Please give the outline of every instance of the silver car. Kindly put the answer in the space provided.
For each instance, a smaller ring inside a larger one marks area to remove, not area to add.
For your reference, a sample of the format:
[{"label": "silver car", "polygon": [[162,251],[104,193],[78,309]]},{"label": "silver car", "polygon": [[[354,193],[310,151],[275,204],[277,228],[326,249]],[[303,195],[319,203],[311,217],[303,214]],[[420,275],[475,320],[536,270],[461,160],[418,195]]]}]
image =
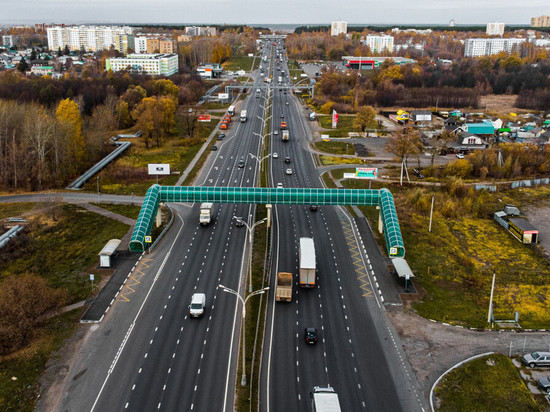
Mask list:
[{"label": "silver car", "polygon": [[550,366],[550,352],[535,352],[528,354],[524,355],[521,359],[522,363],[532,368],[538,366]]},{"label": "silver car", "polygon": [[550,392],[550,376],[548,376],[538,380],[538,384],[539,388],[546,392]]}]

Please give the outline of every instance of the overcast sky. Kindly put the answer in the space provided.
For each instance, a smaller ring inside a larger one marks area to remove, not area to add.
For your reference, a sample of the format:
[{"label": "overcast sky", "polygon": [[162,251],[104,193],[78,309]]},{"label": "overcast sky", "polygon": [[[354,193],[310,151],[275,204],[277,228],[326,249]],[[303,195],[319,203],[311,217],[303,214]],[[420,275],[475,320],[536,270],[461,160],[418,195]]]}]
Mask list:
[{"label": "overcast sky", "polygon": [[393,0],[245,0],[238,1],[224,0],[163,0],[13,0],[0,0],[0,24],[63,23],[69,24],[90,23],[138,23],[247,24],[259,25],[282,24],[310,25],[315,24],[327,25],[334,20],[344,20],[351,24],[447,24],[452,19],[458,24],[483,24],[496,21],[511,24],[529,25],[531,16],[550,15],[550,0],[464,0],[460,1],[444,0],[417,0],[413,1]]}]

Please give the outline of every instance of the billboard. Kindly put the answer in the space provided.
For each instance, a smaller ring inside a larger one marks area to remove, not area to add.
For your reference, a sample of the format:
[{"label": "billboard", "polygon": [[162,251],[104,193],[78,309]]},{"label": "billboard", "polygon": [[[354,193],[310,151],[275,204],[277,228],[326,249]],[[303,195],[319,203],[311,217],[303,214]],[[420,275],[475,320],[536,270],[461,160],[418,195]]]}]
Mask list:
[{"label": "billboard", "polygon": [[227,93],[218,93],[218,99],[223,100],[228,100],[229,98],[229,94]]},{"label": "billboard", "polygon": [[322,141],[328,142],[329,140],[330,142],[330,136],[327,134],[322,134],[321,137]]},{"label": "billboard", "polygon": [[211,122],[211,115],[209,114],[205,114],[201,115],[198,115],[198,122]]},{"label": "billboard", "polygon": [[363,167],[365,168],[356,168],[355,178],[359,179],[376,179],[378,174],[378,168],[369,168]]},{"label": "billboard", "polygon": [[338,119],[338,115],[336,111],[334,110],[333,109],[332,118],[332,128],[336,128],[337,127]]},{"label": "billboard", "polygon": [[170,165],[168,164],[148,164],[148,174],[151,175],[170,175]]}]

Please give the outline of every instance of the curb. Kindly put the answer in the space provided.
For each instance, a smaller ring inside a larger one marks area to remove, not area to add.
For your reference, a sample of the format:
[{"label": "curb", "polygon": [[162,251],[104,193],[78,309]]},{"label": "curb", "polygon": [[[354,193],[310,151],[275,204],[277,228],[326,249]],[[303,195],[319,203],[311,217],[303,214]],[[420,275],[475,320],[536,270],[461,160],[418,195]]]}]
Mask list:
[{"label": "curb", "polygon": [[503,329],[495,330],[497,329],[477,328],[451,324],[443,322],[428,318],[422,318],[434,323],[440,324],[442,325],[457,328],[480,332],[484,332],[511,333],[534,332],[550,332],[550,329],[519,329],[521,330],[513,329]]}]

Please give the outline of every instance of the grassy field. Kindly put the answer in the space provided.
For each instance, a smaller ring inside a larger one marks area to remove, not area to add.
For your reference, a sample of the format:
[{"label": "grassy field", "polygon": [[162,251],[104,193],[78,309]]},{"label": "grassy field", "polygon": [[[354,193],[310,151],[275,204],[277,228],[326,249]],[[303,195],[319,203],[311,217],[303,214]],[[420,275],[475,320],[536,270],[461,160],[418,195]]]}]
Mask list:
[{"label": "grassy field", "polygon": [[30,211],[37,207],[37,203],[27,202],[23,202],[21,203],[16,203],[6,204],[0,203],[0,219],[3,219],[11,217],[21,217],[22,214]]},{"label": "grassy field", "polygon": [[[109,239],[122,237],[128,231],[128,226],[122,223],[88,211],[77,206],[68,204],[57,207],[54,217],[51,210],[46,214],[39,215],[33,219],[34,223],[30,225],[28,234],[24,234],[23,243],[17,248],[9,253],[2,265],[0,272],[0,280],[10,275],[28,273],[37,275],[47,280],[50,286],[67,290],[71,303],[88,298],[90,291],[88,273],[83,273],[98,260],[97,254]],[[101,282],[101,271],[96,271],[96,281]]]},{"label": "grassy field", "polygon": [[141,206],[128,205],[124,204],[104,204],[106,203],[99,204],[93,203],[94,205],[113,212],[127,217],[133,219],[137,219],[141,208]]},{"label": "grassy field", "polygon": [[[332,129],[332,116],[328,115],[319,115],[318,117],[321,128],[330,129],[333,131],[338,132],[342,135],[347,136],[348,132],[358,132],[360,131],[353,126],[353,122],[356,116],[353,115],[341,115],[341,113],[338,117],[337,129]],[[326,134],[324,130],[320,132]]]},{"label": "grassy field", "polygon": [[324,155],[320,155],[319,157],[322,165],[326,166],[330,165],[347,164],[360,164],[362,161],[362,159],[354,158],[345,158],[333,156]]},{"label": "grassy field", "polygon": [[[421,316],[449,323],[474,327],[487,327],[487,314],[492,275],[497,274],[494,296],[494,319],[513,319],[515,311],[520,312],[520,325],[525,328],[550,328],[550,286],[547,281],[549,271],[548,264],[538,251],[520,243],[492,219],[492,215],[506,203],[511,203],[520,207],[539,198],[549,198],[550,189],[544,187],[502,192],[492,194],[467,190],[461,198],[452,197],[443,189],[420,188],[400,189],[397,185],[389,187],[393,193],[406,251],[406,259],[415,275],[415,284],[419,287],[420,296],[412,305]],[[368,188],[368,181],[343,181],[346,187]],[[432,231],[428,232],[430,207],[432,194],[435,198]],[[377,225],[377,211],[371,215],[373,225]],[[372,188],[378,188],[380,184],[373,184]]]},{"label": "grassy field", "polygon": [[[232,56],[231,58],[222,64],[223,70],[226,71],[234,71],[243,70],[249,73],[252,69],[252,65],[254,58],[246,56]],[[256,60],[255,68],[257,68],[259,64],[259,57]]]},{"label": "grassy field", "polygon": [[0,410],[5,411],[32,412],[35,407],[40,388],[39,379],[43,372],[51,353],[59,349],[65,340],[70,337],[77,327],[77,322],[80,315],[80,311],[72,311],[49,319],[42,328],[36,329],[27,346],[16,353],[0,358]]},{"label": "grassy field", "polygon": [[[217,121],[206,123],[198,123],[198,137],[191,139],[182,137],[186,128],[186,116],[176,116],[176,130],[175,135],[164,138],[160,147],[154,146],[146,149],[142,141],[135,139],[132,146],[127,153],[100,173],[100,189],[101,193],[118,194],[134,194],[138,196],[144,195],[149,187],[157,181],[155,176],[148,176],[147,171],[147,164],[152,163],[161,163],[170,164],[172,174],[168,176],[159,176],[158,182],[162,185],[174,185],[183,172],[203,145],[204,141],[216,127]],[[93,192],[97,191],[96,180],[91,180],[85,186],[85,190]]]},{"label": "grassy field", "polygon": [[452,371],[442,379],[435,392],[441,403],[438,411],[442,412],[461,411],[492,412],[497,411],[515,412],[536,411],[541,410],[521,378],[516,368],[506,356],[496,354],[474,360]]},{"label": "grassy field", "polygon": [[315,142],[314,145],[318,150],[328,153],[340,155],[355,155],[355,149],[353,144],[349,143],[333,141],[326,142],[326,141]]}]

